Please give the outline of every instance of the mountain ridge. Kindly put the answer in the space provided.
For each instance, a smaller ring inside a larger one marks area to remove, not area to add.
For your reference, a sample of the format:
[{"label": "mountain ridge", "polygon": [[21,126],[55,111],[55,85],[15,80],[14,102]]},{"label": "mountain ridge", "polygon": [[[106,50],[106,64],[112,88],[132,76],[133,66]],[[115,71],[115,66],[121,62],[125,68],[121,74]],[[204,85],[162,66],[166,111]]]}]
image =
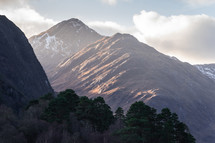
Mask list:
[{"label": "mountain ridge", "polygon": [[[62,63],[56,68],[56,72],[50,79],[51,84],[56,91],[63,90],[67,88],[72,88],[80,95],[87,96],[93,98],[101,95],[111,107],[114,111],[119,105],[125,109],[134,102],[140,100],[159,110],[163,108],[167,107],[178,114],[181,120],[187,123],[194,135],[200,142],[204,142],[206,138],[205,135],[200,135],[199,129],[203,130],[208,133],[211,138],[215,137],[203,128],[214,130],[206,124],[212,124],[215,117],[213,105],[213,101],[215,102],[214,82],[205,77],[197,68],[187,63],[182,62],[160,53],[152,47],[140,42],[135,38],[127,34],[121,34],[117,33],[111,37],[106,37],[92,44],[73,55]],[[193,111],[198,111],[197,113],[193,113]]]},{"label": "mountain ridge", "polygon": [[123,34],[117,33],[110,37],[102,37],[86,45],[66,58],[64,58],[51,71],[46,69],[51,83],[53,87],[56,91],[61,91],[68,88],[74,89],[79,95],[94,98],[101,95],[111,107],[114,111],[119,105],[125,109],[134,102],[140,100],[157,109],[158,111],[163,108],[168,107],[179,115],[179,118],[189,126],[193,134],[197,138],[197,142],[204,143],[213,143],[215,136],[211,133],[215,131],[214,127],[215,113],[213,104],[215,101],[215,86],[214,81],[208,78],[199,71],[196,67],[181,61],[174,57],[170,57],[159,52],[155,49],[143,43],[139,42],[136,38],[129,34]]}]

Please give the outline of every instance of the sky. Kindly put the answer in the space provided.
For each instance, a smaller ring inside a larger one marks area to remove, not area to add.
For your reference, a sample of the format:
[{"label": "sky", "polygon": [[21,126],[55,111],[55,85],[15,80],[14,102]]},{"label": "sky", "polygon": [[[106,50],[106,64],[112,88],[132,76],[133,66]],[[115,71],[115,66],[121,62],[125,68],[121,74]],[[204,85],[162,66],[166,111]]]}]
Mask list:
[{"label": "sky", "polygon": [[5,15],[17,25],[21,28],[28,38],[36,34],[38,34],[46,30],[59,22],[72,18],[77,18],[79,19],[102,35],[110,36],[118,32],[131,34],[136,37],[139,41],[143,42],[153,47],[160,52],[170,56],[174,56],[184,62],[188,62],[192,64],[200,64],[215,63],[215,0],[135,0],[0,0],[0,15]]}]

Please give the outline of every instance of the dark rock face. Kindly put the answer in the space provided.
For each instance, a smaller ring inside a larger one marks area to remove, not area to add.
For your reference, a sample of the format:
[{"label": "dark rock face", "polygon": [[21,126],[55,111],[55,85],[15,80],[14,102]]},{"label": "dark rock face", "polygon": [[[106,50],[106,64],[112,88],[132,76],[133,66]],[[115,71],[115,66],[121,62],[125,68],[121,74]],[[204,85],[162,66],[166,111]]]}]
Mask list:
[{"label": "dark rock face", "polygon": [[22,104],[27,102],[32,99],[40,97],[40,96],[53,91],[51,87],[44,71],[37,59],[34,53],[32,48],[24,34],[20,29],[4,16],[0,16],[0,68],[0,87],[1,101],[6,104],[15,108],[19,108]]},{"label": "dark rock face", "polygon": [[72,19],[67,20],[59,23],[48,30],[30,38],[29,41],[31,44],[38,59],[47,73],[48,77],[53,73],[56,66],[67,58],[79,51],[88,45],[102,38],[102,36],[98,34],[98,33],[91,29],[82,22],[80,20],[72,18]]},{"label": "dark rock face", "polygon": [[1,80],[0,81],[0,105],[3,104],[4,104],[16,110],[16,111],[25,104],[24,98],[23,100],[24,95],[14,88],[7,83]]},{"label": "dark rock face", "polygon": [[172,111],[177,113],[182,121],[183,121],[188,125],[191,130],[191,133],[197,138],[197,142],[206,143],[213,143],[215,139],[214,131],[215,112],[215,82],[204,75],[195,67],[187,63],[185,63],[162,54],[151,47],[136,40],[133,36],[126,34],[117,34],[113,36],[104,38],[90,45],[66,60],[58,66],[54,75],[50,77],[51,84],[56,91],[60,91],[68,88],[72,88],[80,95],[84,95],[90,97],[102,96],[112,108],[114,110],[119,106],[120,106],[127,110],[129,106],[136,101],[141,100],[159,110],[165,107],[169,107]]}]

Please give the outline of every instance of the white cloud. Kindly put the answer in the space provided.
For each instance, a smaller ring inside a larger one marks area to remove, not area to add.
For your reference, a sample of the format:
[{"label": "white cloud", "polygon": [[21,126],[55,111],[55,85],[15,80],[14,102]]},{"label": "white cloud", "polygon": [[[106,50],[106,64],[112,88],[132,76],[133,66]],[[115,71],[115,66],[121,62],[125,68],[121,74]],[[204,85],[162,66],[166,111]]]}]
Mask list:
[{"label": "white cloud", "polygon": [[[119,0],[102,0],[102,2],[103,2],[110,5],[116,5],[118,1],[121,1]],[[120,0],[123,1],[130,1],[128,0]]]},{"label": "white cloud", "polygon": [[115,5],[117,2],[117,0],[102,0],[103,2],[108,4],[111,5]]},{"label": "white cloud", "polygon": [[154,47],[163,53],[175,56],[184,61],[187,61],[193,63],[202,63],[202,62],[206,63],[215,62],[215,55],[214,57],[215,49],[215,39],[214,41],[215,33],[215,18],[204,15],[198,15],[190,16],[184,15],[172,16],[168,17],[160,15],[155,12],[150,12],[142,11],[140,14],[134,15],[133,20],[135,25],[139,32],[135,35],[139,40],[144,41],[148,44]]},{"label": "white cloud", "polygon": [[[187,21],[187,17],[183,16],[175,17],[177,16],[168,17],[162,16],[158,14],[155,12],[150,12],[142,11],[140,15],[134,15],[133,20],[138,30],[142,31],[147,34],[147,36],[153,37],[156,36],[162,36],[162,35],[179,31],[182,29],[183,29],[189,24]],[[177,28],[175,27],[177,24]]]},{"label": "white cloud", "polygon": [[215,4],[215,0],[182,0],[185,2],[189,4],[194,6],[201,5],[208,5]]},{"label": "white cloud", "polygon": [[133,27],[127,27],[111,21],[91,21],[93,22],[88,22],[87,25],[88,25],[93,29],[97,31],[98,33],[103,34],[109,36],[110,36],[114,34],[119,32],[122,33],[133,33],[133,35],[135,31],[136,32],[135,28]]},{"label": "white cloud", "polygon": [[215,18],[204,15],[182,15],[172,16],[166,17],[168,16],[163,16],[155,12],[150,12],[142,11],[141,13],[133,16],[134,26],[130,27],[124,26],[114,22],[110,21],[95,21],[87,23],[90,27],[94,29],[98,32],[104,35],[112,35],[118,32],[123,33],[129,33],[135,36],[141,41],[150,45],[155,48],[159,51],[163,53],[168,55],[175,56],[181,60],[189,62],[193,64],[200,63],[215,63],[215,55],[214,57],[215,49],[215,39],[214,41],[215,33]]},{"label": "white cloud", "polygon": [[4,8],[11,7],[9,8],[13,7],[17,7],[22,6],[26,4],[28,0],[0,0],[0,8]]},{"label": "white cloud", "polygon": [[29,37],[35,34],[37,34],[43,31],[48,29],[49,27],[53,26],[56,22],[51,19],[46,18],[42,16],[28,5],[27,0],[0,0],[0,13],[1,15],[5,15],[12,21],[25,33],[27,37]]},{"label": "white cloud", "polygon": [[[150,12],[142,11],[142,12],[133,16],[134,26],[129,27],[110,21],[95,21],[87,23],[90,27],[94,29],[100,33],[106,35],[112,35],[118,32],[123,33],[129,33],[137,37],[141,41],[146,43],[154,47],[161,52],[166,54],[175,56],[184,61],[187,61],[193,63],[208,63],[215,62],[215,39],[214,41],[215,33],[215,18],[204,15],[195,15],[191,16],[187,15],[165,16],[159,14],[155,12]],[[28,5],[27,0],[0,0],[0,14],[5,15],[23,30],[28,37],[34,34],[37,34],[47,29],[56,23],[56,22],[51,19],[46,18],[42,16]],[[189,0],[189,2],[196,2],[200,4],[206,3],[215,2],[215,0],[205,2],[200,0]],[[108,3],[117,4],[114,1]]]}]

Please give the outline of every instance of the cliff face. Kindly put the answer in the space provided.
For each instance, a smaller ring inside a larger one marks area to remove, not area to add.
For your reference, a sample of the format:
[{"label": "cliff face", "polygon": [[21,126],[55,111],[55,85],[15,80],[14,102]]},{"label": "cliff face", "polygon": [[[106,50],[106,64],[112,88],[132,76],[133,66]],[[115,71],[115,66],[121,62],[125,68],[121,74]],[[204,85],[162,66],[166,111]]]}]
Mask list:
[{"label": "cliff face", "polygon": [[51,87],[44,71],[42,67],[38,61],[34,53],[32,48],[24,34],[19,28],[4,16],[0,16],[0,74],[0,87],[1,101],[5,104],[10,105],[14,108],[18,108],[18,107],[32,99],[37,98],[40,96],[53,91]]}]

